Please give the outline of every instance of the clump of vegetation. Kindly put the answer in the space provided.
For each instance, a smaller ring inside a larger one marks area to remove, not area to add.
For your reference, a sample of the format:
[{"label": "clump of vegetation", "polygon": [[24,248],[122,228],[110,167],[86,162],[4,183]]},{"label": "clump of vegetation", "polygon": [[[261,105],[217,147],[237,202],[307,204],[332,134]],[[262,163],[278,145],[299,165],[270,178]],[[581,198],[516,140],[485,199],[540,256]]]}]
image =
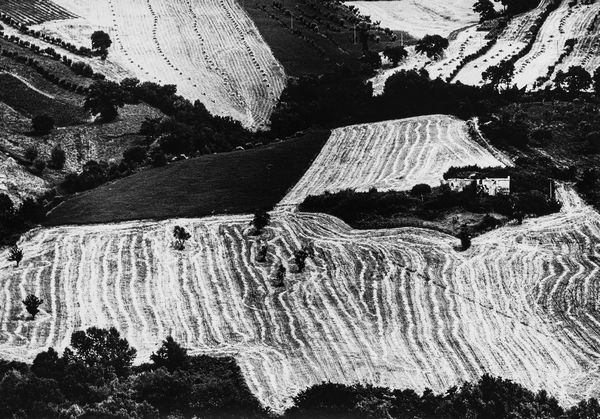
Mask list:
[{"label": "clump of vegetation", "polygon": [[32,120],[32,128],[35,134],[40,135],[44,135],[50,133],[54,129],[55,123],[54,119],[50,116],[46,114],[36,115]]},{"label": "clump of vegetation", "polygon": [[95,31],[91,36],[92,49],[98,51],[103,58],[107,57],[108,52],[108,48],[112,45],[112,41],[107,33],[103,31]]},{"label": "clump of vegetation", "polygon": [[287,269],[280,263],[277,267],[272,276],[271,281],[272,285],[275,287],[283,287],[286,276]]},{"label": "clump of vegetation", "polygon": [[253,219],[251,223],[253,227],[253,231],[252,234],[257,235],[261,235],[264,229],[270,222],[271,218],[269,213],[263,210],[258,210],[260,211],[255,212]]},{"label": "clump of vegetation", "polygon": [[119,84],[111,81],[100,80],[95,82],[89,87],[84,104],[84,109],[91,112],[92,115],[100,115],[103,122],[110,122],[116,119],[118,115],[118,108],[125,106],[125,93]]},{"label": "clump of vegetation", "polygon": [[415,52],[426,55],[429,59],[439,59],[444,55],[444,50],[448,48],[449,44],[449,40],[439,35],[426,35],[418,41],[415,47]]},{"label": "clump of vegetation", "polygon": [[173,230],[173,234],[174,240],[173,245],[174,249],[181,251],[185,249],[185,244],[188,239],[191,238],[191,234],[186,231],[184,227],[179,226],[175,226]]},{"label": "clump of vegetation", "polygon": [[64,150],[58,145],[53,147],[48,164],[49,167],[56,170],[63,170],[66,160],[66,155]]},{"label": "clump of vegetation", "polygon": [[39,299],[36,295],[30,294],[22,301],[27,311],[31,316],[31,319],[34,320],[36,316],[39,312],[39,307],[43,304],[43,300]]},{"label": "clump of vegetation", "polygon": [[11,262],[15,262],[17,267],[18,267],[23,258],[23,250],[16,245],[14,245],[10,248],[9,252],[8,261]]},{"label": "clump of vegetation", "polygon": [[257,262],[262,263],[266,261],[267,257],[268,249],[268,245],[266,241],[262,240],[261,240],[256,243],[257,249],[255,259]]}]

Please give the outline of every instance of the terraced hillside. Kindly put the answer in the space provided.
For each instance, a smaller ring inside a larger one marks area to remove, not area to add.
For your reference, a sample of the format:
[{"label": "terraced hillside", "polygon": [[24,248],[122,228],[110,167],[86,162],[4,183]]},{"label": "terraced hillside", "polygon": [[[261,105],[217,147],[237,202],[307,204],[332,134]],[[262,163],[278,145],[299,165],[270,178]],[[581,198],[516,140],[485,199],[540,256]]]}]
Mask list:
[{"label": "terraced hillside", "polygon": [[78,17],[67,10],[61,7],[51,0],[2,0],[0,3],[0,13],[4,13],[17,21],[27,25],[38,24],[51,20],[77,18]]},{"label": "terraced hillside", "polygon": [[[575,398],[598,394],[596,365],[599,359],[598,276],[598,249],[595,243],[600,237],[600,216],[579,201],[572,192],[560,189],[564,212],[500,229],[475,239],[472,248],[464,254],[453,250],[459,240],[441,233],[411,228],[376,231],[355,231],[330,216],[300,213],[277,213],[268,229],[269,261],[263,265],[254,261],[256,243],[244,233],[250,218],[245,216],[44,229],[32,232],[21,243],[25,257],[19,268],[8,265],[4,254],[0,259],[0,356],[29,359],[42,348],[66,346],[72,331],[85,327],[116,325],[133,345],[140,349],[138,360],[144,360],[169,332],[196,353],[235,355],[253,392],[266,404],[281,409],[298,390],[325,380],[347,383],[360,381],[402,388],[443,390],[463,380],[473,380],[485,372],[510,378],[533,389],[544,388],[567,404]],[[285,288],[274,288],[268,281],[276,262],[290,267],[291,252],[307,241],[315,245],[316,255],[303,273],[288,273]],[[37,320],[28,322],[20,300],[30,291],[45,299]],[[170,248],[171,230],[178,223],[193,233],[183,252]]]},{"label": "terraced hillside", "polygon": [[438,186],[443,174],[449,167],[474,164],[485,166],[501,166],[505,164],[499,160],[487,149],[471,140],[468,135],[465,122],[445,115],[427,116],[368,124],[350,126],[334,130],[330,138],[312,165],[303,177],[282,201],[280,205],[298,205],[309,195],[318,195],[326,191],[333,192],[346,189],[367,190],[374,187],[380,190],[407,190],[419,183],[427,183],[433,186]]},{"label": "terraced hillside", "polygon": [[253,128],[263,127],[267,124],[273,107],[285,84],[285,75],[283,69],[275,59],[251,20],[235,0],[212,0],[197,2],[186,0],[129,0],[125,1],[105,0],[57,0],[58,4],[83,18],[44,23],[39,28],[78,45],[89,45],[91,32],[100,29],[107,31],[113,40],[108,59],[124,71],[106,75],[117,78],[133,75],[144,81],[151,81],[163,84],[176,84],[181,95],[192,100],[199,99],[214,114],[232,117]]}]

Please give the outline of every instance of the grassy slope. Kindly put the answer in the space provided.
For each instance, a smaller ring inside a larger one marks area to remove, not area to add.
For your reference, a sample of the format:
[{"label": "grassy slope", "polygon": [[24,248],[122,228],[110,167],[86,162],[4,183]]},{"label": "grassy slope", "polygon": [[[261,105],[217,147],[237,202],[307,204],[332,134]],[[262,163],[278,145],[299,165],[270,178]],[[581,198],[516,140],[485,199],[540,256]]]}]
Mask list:
[{"label": "grassy slope", "polygon": [[244,151],[209,155],[170,164],[162,168],[150,169],[74,197],[64,202],[50,213],[47,221],[47,225],[101,223],[136,219],[184,217],[193,217],[229,213],[247,213],[259,208],[269,208],[275,205],[292,185],[299,179],[319,152],[329,135],[329,131],[314,131],[296,139]]},{"label": "grassy slope", "polygon": [[[351,66],[358,66],[358,59],[362,54],[361,45],[353,43],[353,27],[350,23],[352,13],[345,8],[341,7],[335,12],[346,21],[344,29],[327,17],[333,13],[333,9],[323,8],[316,10],[308,6],[306,2],[295,0],[285,0],[284,7],[289,10],[293,11],[295,18],[294,28],[301,31],[302,35],[314,41],[319,48],[315,47],[291,32],[290,27],[291,21],[290,17],[285,15],[280,9],[274,8],[272,0],[240,0],[240,3],[255,23],[264,39],[268,43],[277,59],[284,67],[288,75],[297,76],[304,74],[318,74],[327,72],[332,70],[336,64],[345,63]],[[371,41],[370,48],[381,51],[390,38],[382,32],[377,32],[382,41],[378,44]],[[319,29],[319,34],[313,31],[299,22],[300,15],[304,17],[308,22],[317,22]],[[283,26],[278,20],[271,18],[271,14],[284,23]],[[260,8],[266,6],[266,11]]]},{"label": "grassy slope", "polygon": [[47,114],[53,117],[57,126],[67,126],[82,123],[87,117],[82,108],[60,100],[51,98],[34,90],[17,78],[10,74],[0,73],[0,100],[16,110],[30,117],[42,114]]}]

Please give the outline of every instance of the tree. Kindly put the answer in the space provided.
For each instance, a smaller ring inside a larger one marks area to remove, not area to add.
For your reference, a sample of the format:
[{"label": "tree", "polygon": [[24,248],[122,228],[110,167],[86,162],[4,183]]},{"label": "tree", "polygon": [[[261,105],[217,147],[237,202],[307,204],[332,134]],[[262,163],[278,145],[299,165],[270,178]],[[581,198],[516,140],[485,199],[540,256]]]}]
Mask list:
[{"label": "tree", "polygon": [[490,67],[482,73],[482,79],[490,85],[495,89],[499,89],[500,85],[504,85],[507,90],[509,88],[514,75],[515,69],[514,63],[506,60],[502,60],[499,64]]},{"label": "tree", "polygon": [[405,59],[408,55],[407,50],[401,45],[394,46],[386,46],[382,54],[389,59],[388,60],[392,62],[393,66],[398,66],[399,62]]},{"label": "tree", "polygon": [[281,264],[279,264],[276,270],[272,279],[272,285],[276,287],[282,287],[284,284],[284,282],[286,274],[286,268]]},{"label": "tree", "polygon": [[425,35],[422,39],[418,41],[415,47],[415,52],[427,55],[428,58],[433,59],[438,59],[442,57],[444,51],[449,45],[449,41],[445,38],[439,35]]},{"label": "tree", "polygon": [[123,160],[128,163],[141,164],[146,158],[147,154],[145,148],[141,146],[134,146],[127,149],[123,152]]},{"label": "tree", "polygon": [[80,363],[89,370],[97,374],[103,378],[107,379],[114,375],[121,377],[129,374],[130,368],[136,355],[136,350],[130,346],[126,339],[122,338],[116,328],[112,327],[108,330],[95,327],[91,327],[84,331],[78,331],[73,333],[71,339],[71,349],[67,348],[62,356],[70,363]]},{"label": "tree", "polygon": [[366,22],[362,21],[356,26],[356,30],[358,34],[359,40],[362,46],[363,53],[365,53],[369,50],[369,46],[368,45],[370,25]]},{"label": "tree", "polygon": [[270,223],[270,214],[263,210],[258,210],[260,211],[255,212],[252,222],[255,232],[256,236],[261,234],[263,229]]},{"label": "tree", "polygon": [[478,0],[473,7],[474,12],[480,14],[480,22],[481,22],[495,18],[498,15],[491,0]]},{"label": "tree", "polygon": [[46,167],[46,163],[43,159],[39,158],[38,158],[34,160],[33,164],[33,168],[35,172],[39,175],[41,175],[45,169]]},{"label": "tree", "polygon": [[188,363],[187,349],[178,344],[171,336],[167,336],[167,338],[163,341],[162,346],[158,349],[156,353],[152,353],[150,358],[157,368],[163,367],[172,372],[179,369],[185,369]]},{"label": "tree", "polygon": [[299,249],[294,252],[294,260],[299,272],[303,272],[305,268],[306,262],[307,256],[308,258],[308,253],[307,251],[303,249]]},{"label": "tree", "polygon": [[25,306],[26,309],[31,316],[32,320],[34,320],[36,316],[39,312],[39,307],[43,304],[43,300],[39,299],[39,298],[32,294],[29,294],[22,302]]},{"label": "tree", "polygon": [[42,114],[36,116],[32,118],[32,128],[35,133],[39,135],[43,135],[47,134],[52,131],[55,125],[54,119],[50,116],[46,114]]},{"label": "tree", "polygon": [[600,67],[598,67],[594,72],[592,79],[593,79],[593,86],[596,96],[600,96]]},{"label": "tree", "polygon": [[62,170],[64,166],[66,159],[66,155],[64,150],[59,146],[61,145],[57,145],[52,149],[48,166],[54,169],[58,170]]},{"label": "tree", "polygon": [[33,146],[29,146],[25,149],[24,156],[24,157],[28,162],[33,163],[33,161],[37,158],[39,153],[38,152],[37,148]]},{"label": "tree", "polygon": [[266,241],[262,240],[260,240],[257,245],[258,247],[256,254],[255,259],[258,262],[265,262],[266,260],[267,255],[268,251],[268,245]]},{"label": "tree", "polygon": [[175,226],[173,230],[173,235],[175,239],[174,246],[175,250],[184,250],[185,246],[185,242],[191,237],[190,233],[187,232],[184,227],[179,226]]},{"label": "tree", "polygon": [[410,194],[413,196],[420,197],[431,194],[431,186],[427,184],[418,184],[412,187]]},{"label": "tree", "polygon": [[589,89],[592,83],[592,76],[581,66],[571,66],[566,72],[558,71],[554,81],[555,85],[571,94],[577,93]]},{"label": "tree", "polygon": [[459,234],[459,238],[461,242],[461,251],[465,251],[470,248],[471,244],[471,238],[466,228],[463,228]]},{"label": "tree", "polygon": [[8,259],[9,262],[16,262],[16,266],[18,267],[23,258],[23,251],[16,245],[15,245],[10,248]]},{"label": "tree", "polygon": [[118,114],[117,108],[124,106],[126,96],[120,85],[114,82],[102,80],[100,80],[93,83],[89,88],[87,96],[84,103],[84,109],[91,112],[94,115],[100,115],[104,122],[109,122],[114,120]]},{"label": "tree", "polygon": [[111,46],[112,42],[109,35],[103,31],[96,31],[91,35],[92,49],[100,51],[101,54],[105,56],[107,53],[107,49]]}]

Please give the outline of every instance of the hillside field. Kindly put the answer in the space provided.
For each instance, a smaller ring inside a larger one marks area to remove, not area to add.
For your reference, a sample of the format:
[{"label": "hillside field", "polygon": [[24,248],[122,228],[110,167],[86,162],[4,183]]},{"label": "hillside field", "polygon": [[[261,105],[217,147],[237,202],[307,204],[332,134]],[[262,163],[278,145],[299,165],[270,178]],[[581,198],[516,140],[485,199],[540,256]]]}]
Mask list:
[{"label": "hillside field", "polygon": [[314,131],[301,137],[248,150],[209,155],[173,163],[161,168],[149,169],[128,177],[72,197],[49,213],[47,225],[99,223],[139,219],[161,219],[175,217],[197,217],[215,214],[249,213],[261,208],[272,208],[298,180],[310,165],[329,135],[329,131]]},{"label": "hillside field", "polygon": [[[250,388],[261,401],[277,411],[290,403],[289,397],[308,386],[326,381],[352,384],[358,382],[421,391],[428,387],[438,392],[486,373],[509,378],[535,390],[543,388],[566,404],[598,393],[599,332],[598,291],[599,250],[595,244],[600,238],[600,216],[567,188],[558,191],[564,209],[559,214],[525,221],[523,225],[501,228],[474,239],[472,247],[465,253],[454,250],[460,241],[443,233],[413,228],[355,231],[333,217],[303,213],[276,212],[265,236],[269,247],[267,263],[256,263],[256,239],[246,234],[251,216],[234,216],[42,229],[30,232],[20,241],[25,257],[18,269],[0,256],[0,357],[30,360],[41,349],[52,346],[60,350],[68,344],[72,332],[90,326],[116,326],[138,351],[138,362],[144,361],[168,333],[195,353],[235,356]],[[308,241],[317,252],[303,273],[293,273],[291,252]],[[18,301],[33,292],[45,301],[36,320],[28,322],[24,307]],[[182,252],[170,246],[174,225],[182,225],[193,235]],[[269,280],[278,262],[289,268],[284,288],[274,288]]]},{"label": "hillside field", "polygon": [[443,115],[431,115],[391,121],[349,126],[334,130],[330,138],[311,167],[279,205],[298,205],[309,195],[319,195],[326,191],[333,192],[348,189],[363,191],[373,188],[380,190],[408,190],[418,183],[426,183],[432,186],[439,186],[443,173],[452,166],[463,166],[473,164],[485,166],[504,166],[503,162],[499,160],[486,148],[469,138],[466,123],[456,118]]}]

